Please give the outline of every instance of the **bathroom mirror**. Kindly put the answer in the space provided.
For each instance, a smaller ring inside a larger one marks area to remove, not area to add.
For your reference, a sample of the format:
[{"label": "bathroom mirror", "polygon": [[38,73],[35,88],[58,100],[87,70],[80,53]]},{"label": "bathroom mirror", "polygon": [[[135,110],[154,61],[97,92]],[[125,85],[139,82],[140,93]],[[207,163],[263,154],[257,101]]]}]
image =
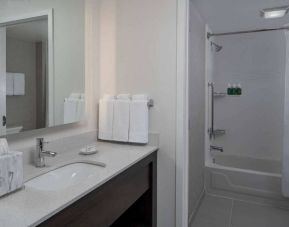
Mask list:
[{"label": "bathroom mirror", "polygon": [[17,1],[13,0],[4,0],[0,8],[0,136],[3,136],[43,128],[78,122],[82,120],[84,116],[85,103],[84,90],[84,1],[80,0],[63,0],[59,1],[43,0]]}]

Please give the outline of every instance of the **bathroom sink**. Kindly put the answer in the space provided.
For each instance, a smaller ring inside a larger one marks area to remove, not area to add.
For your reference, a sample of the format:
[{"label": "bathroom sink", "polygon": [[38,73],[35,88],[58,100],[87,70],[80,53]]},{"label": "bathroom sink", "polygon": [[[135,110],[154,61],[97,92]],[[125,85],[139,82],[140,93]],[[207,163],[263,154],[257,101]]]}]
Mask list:
[{"label": "bathroom sink", "polygon": [[59,168],[34,178],[30,180],[25,183],[25,187],[43,191],[54,191],[63,190],[76,185],[90,178],[98,175],[99,166],[97,165],[85,163],[74,163]]}]

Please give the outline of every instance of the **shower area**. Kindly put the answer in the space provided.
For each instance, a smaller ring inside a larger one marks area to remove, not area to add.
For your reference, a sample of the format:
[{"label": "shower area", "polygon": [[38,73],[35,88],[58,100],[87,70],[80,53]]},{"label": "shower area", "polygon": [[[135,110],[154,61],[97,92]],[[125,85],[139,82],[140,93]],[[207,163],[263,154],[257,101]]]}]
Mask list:
[{"label": "shower area", "polygon": [[240,198],[250,198],[257,201],[267,200],[272,203],[277,203],[283,206],[289,207],[289,200],[285,198],[289,196],[289,138],[289,102],[289,87],[288,83],[289,77],[289,38],[287,30],[281,30],[255,31],[242,33],[214,34],[208,31],[206,39],[206,107],[205,158],[205,187],[208,192],[219,195],[229,195]]}]

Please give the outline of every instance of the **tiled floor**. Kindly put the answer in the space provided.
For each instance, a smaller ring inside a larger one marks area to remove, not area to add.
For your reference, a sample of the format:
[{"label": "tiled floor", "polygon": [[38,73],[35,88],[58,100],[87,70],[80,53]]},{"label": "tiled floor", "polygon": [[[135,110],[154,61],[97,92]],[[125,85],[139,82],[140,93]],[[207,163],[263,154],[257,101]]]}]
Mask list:
[{"label": "tiled floor", "polygon": [[217,197],[210,195],[206,195],[191,226],[192,227],[289,227],[289,210],[280,209],[274,207],[245,202],[224,198]]}]

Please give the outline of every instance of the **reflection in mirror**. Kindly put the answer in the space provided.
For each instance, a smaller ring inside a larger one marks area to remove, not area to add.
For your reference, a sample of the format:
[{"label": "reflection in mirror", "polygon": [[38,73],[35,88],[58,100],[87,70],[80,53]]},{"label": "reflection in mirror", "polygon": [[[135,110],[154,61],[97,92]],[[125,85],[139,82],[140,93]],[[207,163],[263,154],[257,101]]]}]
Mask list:
[{"label": "reflection in mirror", "polygon": [[85,105],[84,90],[84,1],[80,0],[76,0],[72,1],[68,0],[54,1],[45,0],[18,1],[14,4],[10,4],[10,0],[6,0],[9,4],[1,4],[0,13],[0,131],[0,136],[8,135],[26,131],[78,122],[82,120],[84,116]]},{"label": "reflection in mirror", "polygon": [[47,86],[48,42],[48,19],[41,19],[9,26],[6,27],[6,111],[7,117],[6,130],[6,134],[11,134],[18,133],[21,131],[37,129],[46,127],[48,122],[46,113],[47,107]]}]

